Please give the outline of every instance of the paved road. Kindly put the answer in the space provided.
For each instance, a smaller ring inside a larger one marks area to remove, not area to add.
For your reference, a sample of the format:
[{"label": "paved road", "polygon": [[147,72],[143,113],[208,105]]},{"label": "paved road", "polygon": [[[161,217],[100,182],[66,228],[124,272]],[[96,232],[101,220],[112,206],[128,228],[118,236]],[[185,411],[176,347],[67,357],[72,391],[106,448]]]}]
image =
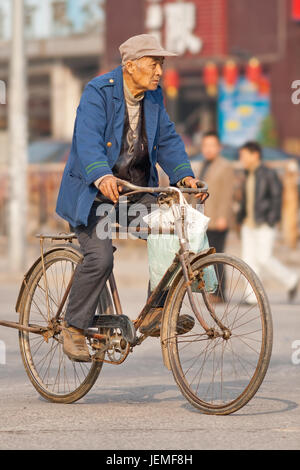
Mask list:
[{"label": "paved road", "polygon": [[[256,396],[243,408],[233,415],[222,417],[203,415],[191,406],[178,390],[171,373],[163,366],[158,339],[152,338],[143,343],[121,366],[105,365],[94,387],[85,398],[73,405],[60,405],[48,403],[39,397],[27,378],[20,358],[16,331],[0,327],[0,340],[6,343],[6,365],[0,365],[0,449],[7,449],[222,449],[300,449],[300,365],[293,364],[292,355],[300,359],[300,346],[298,355],[292,348],[293,342],[300,339],[300,294],[293,305],[288,305],[280,286],[268,282],[266,286],[270,298],[274,324],[274,344],[271,364],[265,379]],[[120,297],[124,299],[125,311],[131,318],[135,317],[144,300],[147,283],[146,251],[143,244],[134,255],[127,247],[121,247],[116,257],[118,279],[122,285]],[[0,288],[0,318],[15,319],[14,306],[19,284],[2,273]],[[291,265],[296,254],[287,250],[284,255]],[[234,240],[230,251],[239,251],[238,243]],[[130,258],[130,270],[127,262]]]}]

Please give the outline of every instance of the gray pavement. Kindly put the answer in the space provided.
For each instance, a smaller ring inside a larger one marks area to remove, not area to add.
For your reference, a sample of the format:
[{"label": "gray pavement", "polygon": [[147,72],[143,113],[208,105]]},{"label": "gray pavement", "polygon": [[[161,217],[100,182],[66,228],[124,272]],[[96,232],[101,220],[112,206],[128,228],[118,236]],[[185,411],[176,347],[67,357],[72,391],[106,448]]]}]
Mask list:
[{"label": "gray pavement", "polygon": [[[267,281],[266,286],[272,309],[274,328],[274,343],[271,363],[264,382],[255,397],[243,408],[234,414],[223,417],[204,415],[190,405],[179,391],[171,373],[163,365],[159,341],[153,337],[135,349],[123,364],[118,366],[105,364],[96,384],[83,399],[73,405],[59,405],[46,402],[36,392],[26,375],[19,352],[17,331],[0,327],[0,340],[6,345],[6,364],[0,364],[0,449],[129,449],[169,450],[206,449],[300,449],[300,364],[293,363],[292,355],[300,360],[300,344],[297,350],[292,347],[294,342],[300,339],[300,293],[292,306],[287,304],[286,297],[280,285]],[[136,251],[130,246],[121,244],[115,258],[116,274],[125,313],[134,319],[145,300],[147,284],[147,254],[144,242],[136,242]],[[21,278],[15,278],[2,270],[0,274],[0,318],[15,320],[14,306]],[[280,247],[278,243],[278,255],[300,273],[299,252]],[[239,254],[239,240],[232,234],[226,251]],[[32,248],[29,254],[33,259],[37,252]]]}]

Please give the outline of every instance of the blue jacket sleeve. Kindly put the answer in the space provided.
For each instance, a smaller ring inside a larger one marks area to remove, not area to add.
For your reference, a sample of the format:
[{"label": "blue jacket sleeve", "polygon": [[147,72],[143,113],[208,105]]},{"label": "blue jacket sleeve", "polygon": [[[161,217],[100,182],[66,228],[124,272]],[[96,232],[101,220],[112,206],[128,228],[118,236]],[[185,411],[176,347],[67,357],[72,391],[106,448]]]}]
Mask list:
[{"label": "blue jacket sleeve", "polygon": [[106,147],[104,136],[107,120],[106,105],[104,97],[101,92],[92,85],[88,84],[83,92],[77,112],[75,127],[77,154],[82,168],[83,176],[88,185],[92,183],[105,174],[113,174],[108,163]]},{"label": "blue jacket sleeve", "polygon": [[194,176],[187,153],[186,153],[184,144],[180,136],[176,132],[174,123],[170,119],[164,106],[163,101],[163,96],[160,88],[160,95],[161,103],[159,128],[158,153],[157,162],[167,174],[170,180],[170,184],[176,184],[178,181],[187,176]]}]

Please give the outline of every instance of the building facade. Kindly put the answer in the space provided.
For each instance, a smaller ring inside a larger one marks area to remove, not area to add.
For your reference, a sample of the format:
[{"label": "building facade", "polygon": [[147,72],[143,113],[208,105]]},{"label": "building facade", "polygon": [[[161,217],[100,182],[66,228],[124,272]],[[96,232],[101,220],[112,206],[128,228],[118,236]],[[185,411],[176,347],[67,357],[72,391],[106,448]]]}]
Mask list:
[{"label": "building facade", "polygon": [[[83,88],[86,82],[99,73],[104,47],[104,15],[101,0],[25,0],[25,32],[28,80],[28,108],[29,134],[31,139],[35,139],[45,136],[50,136],[55,139],[70,140],[72,135],[76,109]],[[7,97],[9,97],[9,63],[11,47],[12,0],[1,0],[0,5],[0,81],[6,85]],[[0,131],[4,132],[7,128],[7,106],[0,106]]]},{"label": "building facade", "polygon": [[[130,36],[146,32],[156,35],[165,47],[178,53],[178,57],[167,60],[165,77],[166,98],[169,112],[183,131],[191,137],[211,128],[218,128],[230,142],[241,142],[237,138],[238,129],[241,136],[259,138],[267,145],[277,145],[289,152],[300,154],[299,126],[300,122],[300,106],[291,98],[300,76],[300,0],[211,0],[129,0],[122,2],[110,0],[106,3],[106,46],[104,59],[107,69],[120,63],[118,46]],[[231,103],[231,114],[226,115],[227,104]],[[224,93],[225,88],[227,101],[223,103]]]},{"label": "building facade", "polygon": [[[300,139],[299,135],[300,109],[297,91],[300,85],[300,0],[177,0],[29,0],[25,0],[26,49],[28,64],[28,108],[30,137],[34,139],[44,136],[70,140],[72,134],[75,110],[85,83],[97,74],[117,66],[120,62],[118,46],[130,36],[146,32],[156,35],[166,48],[177,52],[178,57],[168,59],[166,63],[165,81],[166,99],[169,112],[183,133],[197,141],[197,135],[210,128],[218,128],[222,136],[230,142],[239,142],[243,136],[263,134],[263,142],[278,145],[288,152],[300,154]],[[0,0],[0,83],[6,85],[6,96],[9,96],[9,68],[11,29],[11,0]],[[7,106],[0,104],[0,132],[7,129]]]}]

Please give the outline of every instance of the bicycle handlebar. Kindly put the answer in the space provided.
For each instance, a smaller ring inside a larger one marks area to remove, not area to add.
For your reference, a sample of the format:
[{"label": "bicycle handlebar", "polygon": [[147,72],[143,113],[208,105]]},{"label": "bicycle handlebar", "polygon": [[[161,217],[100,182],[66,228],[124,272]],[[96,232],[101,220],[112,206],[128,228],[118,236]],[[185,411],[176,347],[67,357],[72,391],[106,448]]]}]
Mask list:
[{"label": "bicycle handlebar", "polygon": [[[174,191],[175,187],[168,186],[166,187],[148,187],[138,186],[131,183],[127,181],[117,178],[117,184],[127,187],[133,191],[140,192],[146,192],[153,193],[160,192],[173,193]],[[183,187],[175,188],[181,191],[181,192],[186,193],[192,194],[207,193],[208,191],[208,187],[206,183],[200,180],[197,184],[201,187],[197,188],[187,188]]]}]

